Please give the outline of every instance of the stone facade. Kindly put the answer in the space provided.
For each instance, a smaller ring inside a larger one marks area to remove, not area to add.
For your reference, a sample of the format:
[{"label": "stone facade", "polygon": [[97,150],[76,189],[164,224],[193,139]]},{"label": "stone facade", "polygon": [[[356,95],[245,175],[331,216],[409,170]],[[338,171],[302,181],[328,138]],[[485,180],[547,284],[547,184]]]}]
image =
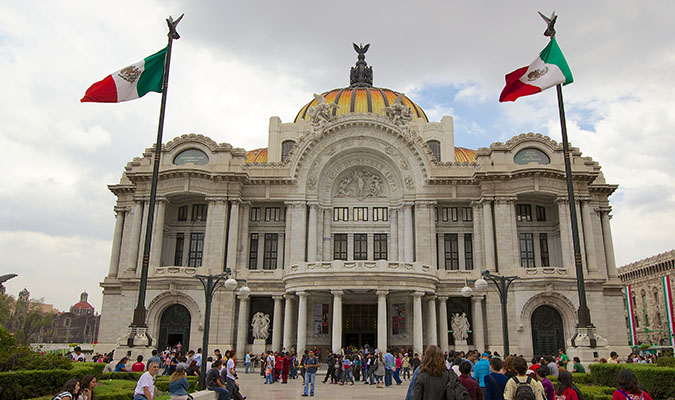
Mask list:
[{"label": "stone facade", "polygon": [[[455,347],[449,321],[453,313],[466,312],[471,325],[468,347],[501,351],[502,335],[498,298],[493,289],[464,298],[459,291],[483,270],[520,277],[510,289],[508,308],[512,352],[528,355],[565,346],[575,329],[578,304],[562,145],[540,134],[527,133],[474,151],[455,147],[452,116],[430,123],[419,106],[396,92],[364,85],[329,91],[304,106],[293,123],[282,123],[278,116],[270,119],[268,148],[248,152],[197,134],[183,135],[163,144],[147,295],[149,335],[161,346],[180,341],[192,348],[201,347],[204,295],[196,274],[221,273],[227,266],[252,289],[250,295],[219,289],[213,301],[210,342],[213,347],[251,350],[250,317],[267,306],[272,332],[267,340],[270,350],[316,347],[338,349],[344,345],[408,346],[419,352],[428,344],[438,344],[445,350]],[[149,149],[126,165],[120,183],[108,187],[117,196],[115,231],[109,272],[101,284],[104,291],[99,347],[114,346],[117,338],[126,334],[136,303],[154,150]],[[594,324],[614,349],[625,344],[625,337],[610,316],[620,314],[623,287],[617,277],[609,219],[611,210],[608,199],[618,186],[606,183],[598,164],[575,148],[571,151],[588,300]],[[551,329],[533,320],[533,314],[542,307],[560,322]],[[179,330],[167,320],[189,314]]]},{"label": "stone facade", "polygon": [[[673,318],[672,311],[674,304],[672,300],[673,288],[675,284],[675,249],[620,267],[619,272],[619,278],[629,290],[633,314],[633,320],[635,331],[635,344],[646,343],[656,345],[673,345],[672,322]],[[624,313],[628,335],[628,342],[632,344],[629,316],[626,302],[624,302]],[[666,284],[666,280],[670,282],[670,287]]]}]

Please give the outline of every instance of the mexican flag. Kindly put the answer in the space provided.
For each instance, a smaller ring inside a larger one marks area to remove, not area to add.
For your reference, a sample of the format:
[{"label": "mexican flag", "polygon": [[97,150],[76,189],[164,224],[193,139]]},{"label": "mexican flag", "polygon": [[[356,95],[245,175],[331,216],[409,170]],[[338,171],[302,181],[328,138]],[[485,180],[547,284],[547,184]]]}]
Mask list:
[{"label": "mexican flag", "polygon": [[559,84],[566,85],[573,82],[573,78],[569,67],[557,43],[555,38],[551,38],[549,44],[540,52],[539,56],[528,66],[516,70],[506,75],[506,84],[500,95],[499,102],[514,101],[520,97],[537,93]]},{"label": "mexican flag", "polygon": [[167,49],[166,47],[158,52],[148,57],[141,61],[124,68],[109,75],[102,80],[93,84],[86,92],[84,96],[80,101],[85,102],[117,103],[139,98],[150,92],[162,92],[164,66]]}]

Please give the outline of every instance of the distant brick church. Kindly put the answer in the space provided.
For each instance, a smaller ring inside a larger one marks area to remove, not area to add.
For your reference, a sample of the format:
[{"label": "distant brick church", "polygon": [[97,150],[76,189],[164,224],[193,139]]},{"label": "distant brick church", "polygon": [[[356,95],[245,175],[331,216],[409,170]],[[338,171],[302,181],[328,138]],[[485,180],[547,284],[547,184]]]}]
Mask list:
[{"label": "distant brick church", "polygon": [[45,342],[60,343],[97,343],[100,320],[100,314],[96,313],[93,306],[88,301],[88,294],[84,291],[80,296],[80,301],[70,307],[70,311],[66,312],[61,312],[56,315],[52,327],[52,334],[44,338]]}]

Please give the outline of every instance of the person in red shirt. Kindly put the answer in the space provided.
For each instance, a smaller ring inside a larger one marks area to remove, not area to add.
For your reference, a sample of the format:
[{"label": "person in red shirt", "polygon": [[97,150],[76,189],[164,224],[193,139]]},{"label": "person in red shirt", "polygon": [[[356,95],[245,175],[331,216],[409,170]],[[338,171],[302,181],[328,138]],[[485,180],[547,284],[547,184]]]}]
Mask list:
[{"label": "person in red shirt", "polygon": [[282,369],[281,371],[282,383],[286,384],[288,379],[289,372],[291,363],[291,358],[289,354],[285,352],[284,351],[284,355],[282,359]]},{"label": "person in red shirt", "polygon": [[572,382],[572,374],[566,371],[559,372],[558,383],[558,387],[555,393],[555,400],[578,400],[578,393],[574,390]]},{"label": "person in red shirt", "polygon": [[137,363],[136,361],[133,365],[132,363],[132,367],[131,371],[134,372],[144,372],[145,370],[145,366],[142,361],[143,361],[143,355],[139,355],[137,358]]},{"label": "person in red shirt", "polygon": [[617,374],[617,383],[618,389],[613,393],[612,400],[653,400],[647,392],[640,389],[638,385],[637,379],[632,371],[627,369],[624,369]]},{"label": "person in red shirt", "polygon": [[540,368],[541,366],[540,361],[541,360],[536,357],[535,357],[531,359],[532,365],[528,368],[531,370],[536,373],[539,367]]},{"label": "person in red shirt", "polygon": [[278,382],[280,379],[281,374],[283,366],[283,358],[280,353],[276,353],[275,360],[274,378],[274,382]]},{"label": "person in red shirt", "polygon": [[460,382],[468,392],[471,400],[482,400],[483,398],[478,382],[471,377],[471,366],[470,362],[466,361],[462,361],[459,365],[459,369],[461,374],[459,378]]}]

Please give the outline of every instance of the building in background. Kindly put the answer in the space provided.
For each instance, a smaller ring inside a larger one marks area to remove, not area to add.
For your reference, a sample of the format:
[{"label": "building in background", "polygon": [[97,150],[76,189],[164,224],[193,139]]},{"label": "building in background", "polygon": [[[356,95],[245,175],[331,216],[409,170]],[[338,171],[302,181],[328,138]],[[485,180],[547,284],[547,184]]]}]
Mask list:
[{"label": "building in background", "polygon": [[644,343],[658,345],[675,346],[675,330],[673,308],[672,289],[675,284],[675,249],[624,266],[619,269],[619,278],[625,286],[624,290],[625,298],[625,316],[629,343],[634,346]]},{"label": "building in background", "polygon": [[94,308],[88,301],[88,294],[84,291],[80,296],[80,301],[71,306],[69,311],[60,312],[55,316],[53,325],[51,331],[51,335],[45,338],[44,342],[49,343],[75,343],[79,344],[86,343],[97,343],[98,337],[101,314],[96,313]]},{"label": "building in background", "polygon": [[[350,86],[324,92],[301,107],[293,122],[283,124],[279,117],[270,118],[267,148],[248,151],[195,134],[179,136],[162,146],[146,302],[148,333],[159,350],[181,343],[183,349],[201,347],[205,296],[196,274],[218,274],[229,268],[238,279],[246,279],[251,294],[220,290],[213,297],[210,344],[221,349],[236,347],[241,355],[252,349],[251,317],[259,311],[269,316],[271,324],[267,345],[271,350],[317,348],[337,350],[344,346],[407,347],[421,354],[425,345],[438,344],[445,350],[489,349],[503,351],[499,298],[493,288],[484,293],[462,291],[468,281],[479,278],[481,270],[520,277],[510,288],[508,313],[512,352],[527,355],[551,353],[568,346],[577,322],[578,298],[562,145],[541,134],[527,133],[475,150],[456,147],[453,119],[447,115],[438,122],[429,121],[422,108],[400,92],[372,86],[372,71],[361,53],[350,73]],[[618,186],[606,182],[598,163],[574,147],[571,153],[588,302],[597,333],[607,339],[611,350],[628,351],[621,321],[623,294],[615,266],[608,199]],[[110,268],[103,282],[103,302],[99,351],[106,351],[127,343],[128,329],[137,301],[154,150],[149,149],[126,165],[119,183],[108,186],[118,199]],[[470,327],[466,340],[456,340],[451,318],[465,314]]]}]

